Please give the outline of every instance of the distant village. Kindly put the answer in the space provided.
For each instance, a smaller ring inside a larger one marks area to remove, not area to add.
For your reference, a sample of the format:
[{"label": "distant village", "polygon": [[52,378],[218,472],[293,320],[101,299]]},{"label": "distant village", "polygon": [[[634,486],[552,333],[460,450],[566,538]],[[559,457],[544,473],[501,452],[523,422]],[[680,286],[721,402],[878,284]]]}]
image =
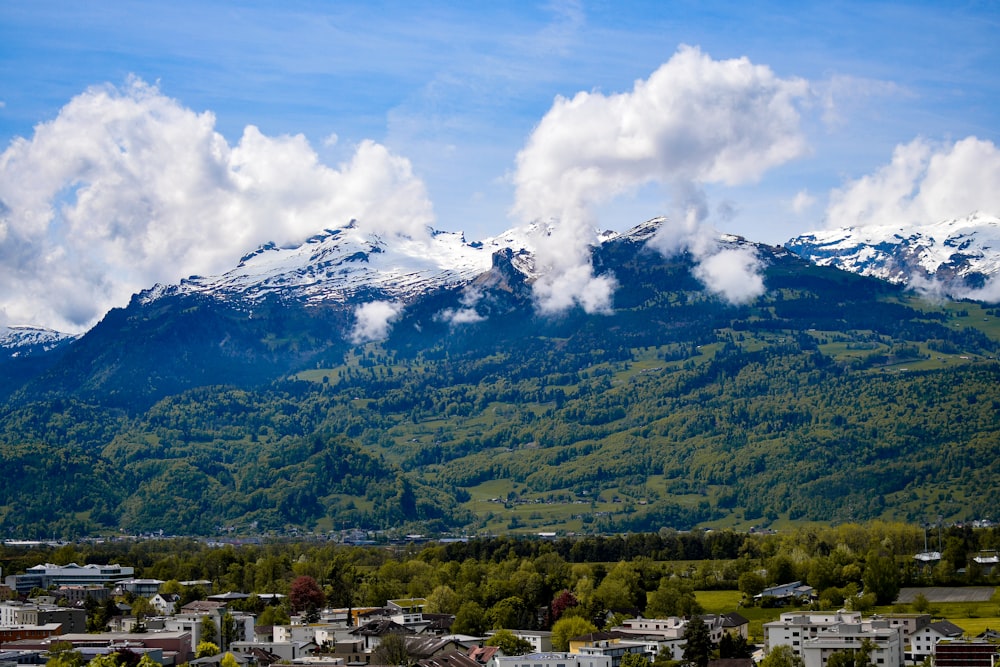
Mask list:
[{"label": "distant village", "polygon": [[[382,607],[312,609],[292,615],[288,624],[260,625],[257,617],[238,608],[253,595],[266,604],[282,603],[284,595],[212,590],[211,581],[180,581],[181,587],[200,587],[207,596],[182,604],[181,594],[162,592],[164,581],[134,578],[134,568],[117,565],[42,564],[5,578],[0,595],[0,667],[23,665],[80,665],[114,654],[131,657],[117,664],[202,665],[209,667],[265,667],[275,664],[357,667],[406,664],[422,667],[638,667],[656,664],[689,664],[701,667],[750,667],[761,662],[778,667],[835,667],[835,654],[865,655],[849,665],[880,667],[933,664],[939,667],[997,667],[1000,663],[1000,634],[991,632],[971,639],[959,626],[918,612],[867,616],[844,610],[832,612],[790,611],[763,625],[763,645],[749,644],[749,621],[735,609],[729,613],[667,618],[627,618],[601,631],[557,639],[552,631],[506,628],[478,636],[451,633],[455,616],[425,612],[426,599],[387,600]],[[815,592],[799,581],[765,589],[758,597],[777,605],[806,603]],[[713,646],[738,645],[748,648],[745,657],[693,657],[694,629]],[[88,615],[106,613],[105,626],[95,633]],[[73,652],[76,661],[58,661],[67,652]],[[785,661],[766,661],[780,654]]]}]

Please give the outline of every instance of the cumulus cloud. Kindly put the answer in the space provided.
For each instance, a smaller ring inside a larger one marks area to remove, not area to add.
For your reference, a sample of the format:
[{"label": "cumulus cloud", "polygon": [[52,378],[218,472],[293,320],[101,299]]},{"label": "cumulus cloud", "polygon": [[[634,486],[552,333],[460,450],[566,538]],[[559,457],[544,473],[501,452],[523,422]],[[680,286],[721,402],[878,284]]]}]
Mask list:
[{"label": "cumulus cloud", "polygon": [[485,320],[486,318],[478,313],[475,307],[482,297],[482,292],[475,288],[470,287],[463,292],[460,302],[463,307],[455,309],[445,309],[436,315],[436,319],[446,322],[453,326],[480,322]]},{"label": "cumulus cloud", "polygon": [[896,147],[890,162],[873,173],[851,182],[832,192],[826,214],[827,225],[832,228],[855,226],[897,224],[926,224],[963,216],[975,211],[1000,212],[1000,149],[990,141],[971,136],[953,143],[936,143],[920,138]]},{"label": "cumulus cloud", "polygon": [[215,116],[190,110],[139,79],[131,79],[124,87],[93,87],[71,100],[53,120],[38,125],[31,138],[16,138],[0,156],[0,300],[8,322],[40,324],[75,332],[89,327],[111,307],[125,304],[132,294],[157,282],[174,282],[186,275],[215,273],[231,268],[241,254],[265,242],[296,243],[325,227],[340,226],[355,218],[364,230],[421,238],[434,216],[423,182],[413,174],[410,163],[373,141],[361,142],[348,161],[335,167],[323,165],[303,135],[269,137],[249,125],[236,145],[230,145],[215,129]]},{"label": "cumulus cloud", "polygon": [[636,82],[631,92],[609,95],[584,91],[571,98],[557,98],[518,156],[515,176],[516,196],[513,212],[525,221],[542,221],[550,230],[537,239],[537,264],[546,272],[535,284],[535,293],[542,311],[558,311],[579,304],[592,313],[609,310],[615,283],[612,276],[594,276],[588,248],[596,239],[594,208],[598,205],[652,183],[668,187],[681,210],[695,209],[698,223],[706,218],[708,209],[700,185],[711,183],[733,185],[756,181],[769,169],[805,154],[807,146],[800,128],[798,102],[810,95],[807,81],[779,78],[767,67],[753,64],[746,58],[717,61],[693,47],[683,47],[647,79]]},{"label": "cumulus cloud", "polygon": [[355,324],[349,336],[350,341],[355,344],[383,340],[388,337],[392,325],[402,313],[403,309],[402,305],[394,302],[382,301],[375,301],[358,306],[355,311]]},{"label": "cumulus cloud", "polygon": [[695,268],[694,275],[710,290],[732,304],[745,304],[762,295],[765,290],[761,274],[762,264],[752,247],[738,247],[736,248],[724,248],[703,258]]},{"label": "cumulus cloud", "polygon": [[720,234],[710,225],[703,222],[695,209],[689,209],[688,213],[680,222],[666,221],[656,236],[648,244],[665,256],[672,256],[686,252],[690,253],[695,262],[693,274],[708,290],[728,302],[735,305],[747,303],[765,293],[765,288],[761,272],[764,266],[752,246],[729,246],[720,244]]}]

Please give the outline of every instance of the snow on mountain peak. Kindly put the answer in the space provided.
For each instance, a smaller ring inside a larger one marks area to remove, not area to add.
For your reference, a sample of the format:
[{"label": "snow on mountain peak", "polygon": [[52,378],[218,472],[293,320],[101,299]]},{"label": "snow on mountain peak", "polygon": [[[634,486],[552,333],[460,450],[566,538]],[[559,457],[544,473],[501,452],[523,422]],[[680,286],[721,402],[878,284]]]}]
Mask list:
[{"label": "snow on mountain peak", "polygon": [[49,329],[39,327],[20,325],[0,326],[0,349],[7,350],[10,357],[26,356],[41,351],[48,351],[79,337],[78,335],[59,332]]},{"label": "snow on mountain peak", "polygon": [[962,218],[948,219],[925,225],[910,225],[890,224],[875,226],[852,227],[812,232],[792,239],[786,245],[789,250],[819,265],[832,266],[863,275],[877,277],[894,283],[924,285],[931,281],[940,284],[953,294],[981,287],[1000,272],[1000,220],[997,216],[976,212]]},{"label": "snow on mountain peak", "polygon": [[[323,230],[296,246],[283,247],[270,242],[243,256],[236,267],[221,275],[209,277],[192,276],[175,285],[158,285],[137,296],[140,302],[147,303],[164,296],[183,293],[208,293],[219,296],[239,297],[241,301],[251,303],[272,296],[321,303],[345,303],[361,292],[383,299],[407,298],[441,287],[462,286],[491,269],[495,252],[509,251],[511,265],[529,280],[537,278],[534,257],[539,237],[547,232],[545,227],[536,223],[511,229],[482,241],[468,242],[463,233],[428,229],[426,235],[415,237],[403,235],[384,236],[364,231],[353,223],[340,228]],[[605,232],[595,237],[598,244],[624,237],[643,242],[654,234],[662,220],[654,219],[623,233]]]}]

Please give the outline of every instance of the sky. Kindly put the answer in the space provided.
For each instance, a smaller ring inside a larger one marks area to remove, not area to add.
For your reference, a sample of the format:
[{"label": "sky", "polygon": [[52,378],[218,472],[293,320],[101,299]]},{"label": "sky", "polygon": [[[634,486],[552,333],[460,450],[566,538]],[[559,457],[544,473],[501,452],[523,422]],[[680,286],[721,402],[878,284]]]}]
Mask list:
[{"label": "sky", "polygon": [[139,290],[192,275],[220,274],[261,243],[294,244],[321,230],[356,219],[365,231],[418,236],[429,226],[481,239],[518,225],[541,221],[551,232],[538,247],[540,265],[550,269],[535,287],[540,308],[606,312],[613,307],[614,277],[594,275],[586,255],[597,229],[623,230],[653,217],[666,216],[673,226],[657,242],[662,251],[694,250],[706,280],[753,287],[746,294],[722,293],[735,301],[759,294],[754,257],[721,255],[706,239],[722,231],[773,244],[814,229],[866,224],[925,224],[978,211],[1000,215],[1000,2],[722,2],[718,1],[380,2],[306,1],[188,2],[0,0],[0,324],[31,324],[82,332]]}]

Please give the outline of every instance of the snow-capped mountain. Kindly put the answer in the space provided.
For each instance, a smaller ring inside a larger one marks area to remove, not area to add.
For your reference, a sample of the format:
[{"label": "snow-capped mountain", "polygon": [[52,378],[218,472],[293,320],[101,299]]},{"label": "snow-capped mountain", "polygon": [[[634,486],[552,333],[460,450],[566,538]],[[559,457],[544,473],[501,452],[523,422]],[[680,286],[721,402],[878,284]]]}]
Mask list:
[{"label": "snow-capped mountain", "polygon": [[6,355],[13,358],[27,356],[41,352],[48,352],[79,337],[77,335],[63,333],[44,328],[28,326],[9,326],[0,328],[0,348]]},{"label": "snow-capped mountain", "polygon": [[835,267],[863,275],[880,278],[894,283],[924,285],[932,281],[954,293],[982,287],[985,282],[1000,273],[1000,217],[975,212],[964,218],[956,218],[922,226],[907,226],[893,225],[854,227],[808,233],[787,241],[786,248],[819,265]]},{"label": "snow-capped mountain", "polygon": [[[158,285],[136,296],[138,303],[148,303],[167,296],[202,293],[224,298],[232,297],[249,306],[270,296],[312,303],[345,303],[360,295],[376,295],[383,299],[408,299],[438,289],[468,285],[492,268],[494,254],[501,251],[508,256],[512,267],[529,281],[535,278],[534,250],[538,241],[548,230],[535,224],[513,229],[480,242],[468,242],[463,234],[431,230],[422,238],[399,236],[386,237],[362,231],[353,222],[342,228],[325,230],[294,247],[282,247],[269,243],[244,256],[235,268],[219,276],[205,277],[193,276],[175,285]],[[624,237],[644,241],[654,234],[661,220],[654,219],[623,233],[603,232],[596,237],[599,245]]]}]

